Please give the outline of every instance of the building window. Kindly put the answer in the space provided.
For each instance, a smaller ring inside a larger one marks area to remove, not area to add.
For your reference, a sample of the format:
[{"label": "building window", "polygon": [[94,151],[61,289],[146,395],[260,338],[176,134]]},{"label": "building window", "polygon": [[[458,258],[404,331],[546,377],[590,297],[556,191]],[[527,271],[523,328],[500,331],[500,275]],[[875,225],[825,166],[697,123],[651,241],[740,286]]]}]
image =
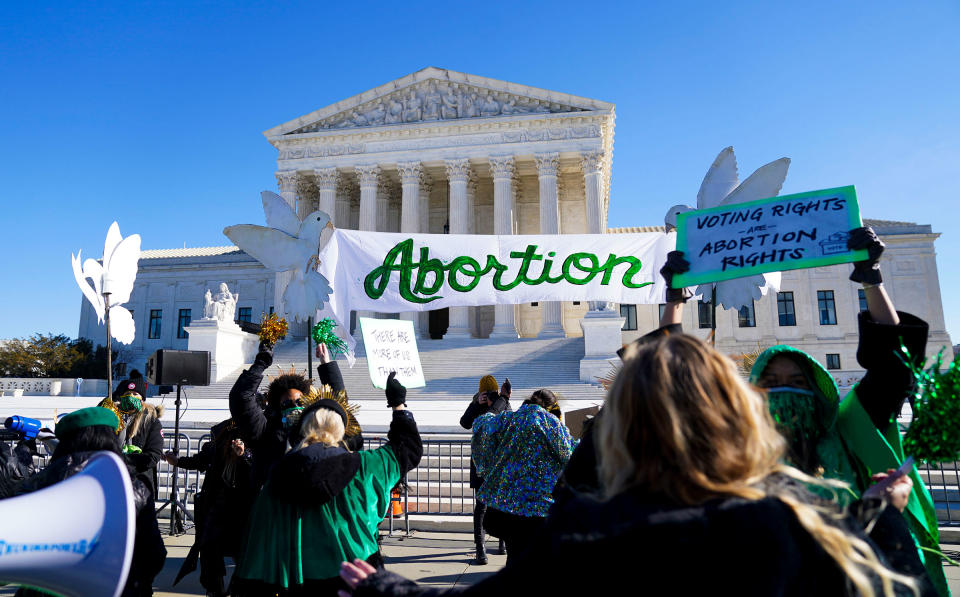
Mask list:
[{"label": "building window", "polygon": [[740,328],[751,327],[756,327],[755,316],[755,309],[753,301],[748,305],[741,306],[738,312],[738,322]]},{"label": "building window", "polygon": [[238,312],[237,321],[247,322],[251,322],[252,312],[252,307],[239,307]]},{"label": "building window", "polygon": [[268,315],[272,315],[274,312],[274,307],[272,304],[269,308],[269,312]]},{"label": "building window", "polygon": [[637,316],[636,305],[630,304],[622,304],[620,307],[620,314],[624,319],[622,330],[626,331],[635,330],[637,329]]},{"label": "building window", "polygon": [[150,314],[148,336],[149,339],[159,339],[161,332],[161,326],[162,310],[156,309],[151,309]]},{"label": "building window", "polygon": [[658,305],[658,323],[662,322],[664,315],[666,304],[662,303]]},{"label": "building window", "polygon": [[864,289],[861,288],[857,290],[858,293],[859,309],[861,312],[868,311],[868,307],[865,293]]},{"label": "building window", "polygon": [[830,370],[837,370],[841,369],[840,358],[839,354],[832,353],[828,353],[826,356],[826,368]]},{"label": "building window", "polygon": [[575,306],[579,306],[580,305],[580,301],[573,301],[573,305]]},{"label": "building window", "polygon": [[184,327],[190,326],[191,318],[192,309],[180,309],[178,316],[178,323],[177,338],[181,339],[189,337]]},{"label": "building window", "polygon": [[710,304],[701,300],[698,302],[698,306],[699,328],[712,328],[713,311]]},{"label": "building window", "polygon": [[796,326],[793,292],[778,292],[777,297],[779,324],[781,326]]},{"label": "building window", "polygon": [[531,307],[536,307],[540,304],[537,302],[532,302],[531,305]]},{"label": "building window", "polygon": [[818,290],[817,293],[819,317],[821,325],[837,325],[835,306],[834,292],[831,290]]}]

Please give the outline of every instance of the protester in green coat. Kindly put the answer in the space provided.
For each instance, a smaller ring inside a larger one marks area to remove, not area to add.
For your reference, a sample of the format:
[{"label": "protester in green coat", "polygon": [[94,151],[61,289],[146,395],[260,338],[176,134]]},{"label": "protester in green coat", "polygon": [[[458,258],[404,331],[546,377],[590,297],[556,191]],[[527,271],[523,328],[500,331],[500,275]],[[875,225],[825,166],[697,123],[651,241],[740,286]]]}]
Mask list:
[{"label": "protester in green coat", "polygon": [[233,579],[231,594],[236,596],[285,595],[336,595],[338,590],[347,588],[338,576],[341,561],[360,558],[379,568],[383,565],[377,540],[377,530],[390,505],[391,491],[421,459],[422,443],[414,418],[405,405],[405,388],[390,375],[386,391],[388,404],[394,411],[387,444],[377,449],[352,452],[342,443],[348,415],[334,399],[322,399],[303,410],[300,426],[301,443],[278,461],[253,508],[245,548]]},{"label": "protester in green coat", "polygon": [[[858,497],[891,469],[899,469],[905,458],[896,419],[905,399],[913,393],[915,381],[911,368],[904,359],[908,356],[915,362],[924,358],[929,324],[911,314],[897,311],[883,286],[879,260],[885,246],[871,228],[859,228],[851,231],[847,247],[867,250],[869,257],[855,264],[850,280],[862,283],[868,307],[858,318],[860,336],[856,359],[867,373],[841,400],[836,382],[827,370],[803,350],[785,345],[772,346],[758,356],[752,368],[750,382],[767,389],[771,411],[789,445],[787,457],[791,464],[809,474],[847,481]],[[914,467],[899,483],[903,501],[895,504],[902,512],[920,549],[920,555],[934,584],[941,595],[950,595],[938,553],[939,541],[937,518],[932,499]],[[661,327],[664,332],[679,331],[683,302],[693,295],[686,289],[669,289]],[[681,253],[672,252],[662,272],[669,284],[673,274],[689,268]],[[901,487],[912,483],[912,491],[906,493]]]}]

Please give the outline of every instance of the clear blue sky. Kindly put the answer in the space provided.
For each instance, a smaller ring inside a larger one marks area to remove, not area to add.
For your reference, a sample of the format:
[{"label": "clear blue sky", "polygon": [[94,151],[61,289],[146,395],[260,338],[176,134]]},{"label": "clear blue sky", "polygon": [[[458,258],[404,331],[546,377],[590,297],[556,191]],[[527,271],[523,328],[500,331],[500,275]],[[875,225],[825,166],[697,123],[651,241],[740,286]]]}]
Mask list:
[{"label": "clear blue sky", "polygon": [[952,0],[921,2],[672,2],[668,3],[488,2],[461,3],[195,2],[5,2],[0,10],[0,187],[4,256],[0,263],[0,338],[21,337],[37,332],[77,333],[81,296],[69,268],[71,251],[99,258],[107,226],[117,218],[124,234],[141,233],[144,248],[222,245],[224,225],[262,221],[258,191],[274,188],[275,152],[260,132],[336,101],[431,65],[614,102],[617,108],[610,225],[659,225],[667,206],[693,201],[704,173],[721,148],[734,144],[743,177],[764,163],[786,155],[793,160],[783,193],[856,184],[865,217],[929,223],[944,236],[936,244],[948,332],[960,342],[960,273],[949,256],[960,254],[958,179],[960,172],[960,4]]}]

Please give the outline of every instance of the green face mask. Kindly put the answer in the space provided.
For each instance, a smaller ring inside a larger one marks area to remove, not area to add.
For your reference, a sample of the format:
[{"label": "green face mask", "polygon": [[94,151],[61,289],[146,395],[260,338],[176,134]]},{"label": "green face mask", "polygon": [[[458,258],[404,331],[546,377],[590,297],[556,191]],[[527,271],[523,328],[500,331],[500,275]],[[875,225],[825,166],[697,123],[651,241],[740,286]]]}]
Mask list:
[{"label": "green face mask", "polygon": [[136,393],[126,393],[120,399],[119,410],[125,415],[135,414],[141,411],[143,407],[142,400]]},{"label": "green face mask", "polygon": [[792,464],[809,474],[815,474],[820,466],[817,450],[817,445],[824,432],[824,427],[820,410],[819,400],[815,393],[809,390],[791,387],[776,387],[767,389],[770,411],[779,432],[786,438],[789,447],[788,458]]}]

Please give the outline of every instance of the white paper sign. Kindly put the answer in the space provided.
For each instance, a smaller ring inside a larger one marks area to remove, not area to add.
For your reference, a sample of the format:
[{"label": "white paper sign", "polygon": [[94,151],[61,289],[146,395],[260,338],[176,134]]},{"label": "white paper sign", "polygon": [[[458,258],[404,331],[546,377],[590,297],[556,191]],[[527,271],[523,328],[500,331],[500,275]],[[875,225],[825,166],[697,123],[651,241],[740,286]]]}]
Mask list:
[{"label": "white paper sign", "polygon": [[365,346],[370,377],[375,388],[384,389],[389,372],[397,371],[396,379],[407,388],[425,386],[425,380],[420,360],[412,321],[395,319],[377,319],[360,317],[360,324]]}]

